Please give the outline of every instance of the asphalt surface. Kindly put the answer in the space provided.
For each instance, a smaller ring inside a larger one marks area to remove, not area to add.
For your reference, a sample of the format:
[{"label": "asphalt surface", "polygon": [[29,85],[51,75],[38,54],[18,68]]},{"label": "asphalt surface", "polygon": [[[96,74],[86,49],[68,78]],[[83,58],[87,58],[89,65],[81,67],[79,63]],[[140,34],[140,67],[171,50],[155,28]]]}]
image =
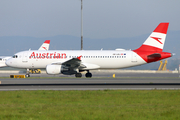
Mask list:
[{"label": "asphalt surface", "polygon": [[[168,89],[180,89],[180,75],[177,73],[115,73],[115,78],[111,77],[114,73],[110,73],[106,72],[108,73],[93,73],[93,77],[91,78],[84,78],[86,77],[79,78],[75,78],[74,75],[72,76],[57,75],[53,76],[45,74],[31,74],[31,76],[32,77],[23,79],[23,78],[16,79],[12,78],[8,78],[10,74],[0,74],[0,82],[1,80],[0,89],[1,91],[16,90],[101,90],[112,89],[117,90],[115,89],[126,90],[144,90],[163,89],[161,90]],[[7,78],[2,78],[2,77],[6,77]]]}]

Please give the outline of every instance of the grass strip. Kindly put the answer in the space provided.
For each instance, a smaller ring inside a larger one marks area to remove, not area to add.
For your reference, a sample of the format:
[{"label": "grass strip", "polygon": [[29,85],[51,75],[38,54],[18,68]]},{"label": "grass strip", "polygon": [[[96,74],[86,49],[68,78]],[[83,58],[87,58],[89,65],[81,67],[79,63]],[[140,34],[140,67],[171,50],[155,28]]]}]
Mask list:
[{"label": "grass strip", "polygon": [[46,91],[40,90],[38,91],[0,91],[0,119],[5,120],[36,120],[40,119],[47,120],[55,119],[80,120],[117,120],[121,119],[126,120],[132,119],[134,120],[145,119],[143,120],[150,119],[157,120],[161,119],[165,120],[174,119],[180,119],[180,90],[119,90],[115,90],[81,91]]}]

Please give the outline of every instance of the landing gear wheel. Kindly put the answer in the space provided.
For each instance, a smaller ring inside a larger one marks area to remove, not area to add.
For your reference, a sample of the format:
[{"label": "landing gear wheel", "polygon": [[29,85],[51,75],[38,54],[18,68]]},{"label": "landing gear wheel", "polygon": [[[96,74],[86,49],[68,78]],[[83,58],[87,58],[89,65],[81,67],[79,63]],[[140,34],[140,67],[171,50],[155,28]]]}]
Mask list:
[{"label": "landing gear wheel", "polygon": [[81,73],[77,73],[76,72],[75,77],[81,78],[82,76],[82,74]]},{"label": "landing gear wheel", "polygon": [[91,78],[92,76],[93,75],[89,72],[85,74],[86,78]]},{"label": "landing gear wheel", "polygon": [[30,77],[30,75],[28,74],[26,74],[26,77]]},{"label": "landing gear wheel", "polygon": [[30,72],[28,71],[30,71],[27,67],[26,75],[24,76],[29,77],[30,77]]}]

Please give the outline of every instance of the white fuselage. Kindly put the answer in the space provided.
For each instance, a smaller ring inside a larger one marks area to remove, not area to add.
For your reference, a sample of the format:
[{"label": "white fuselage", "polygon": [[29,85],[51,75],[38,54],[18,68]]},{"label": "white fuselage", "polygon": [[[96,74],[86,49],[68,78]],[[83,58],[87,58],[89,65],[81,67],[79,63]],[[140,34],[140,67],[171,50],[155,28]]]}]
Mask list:
[{"label": "white fuselage", "polygon": [[86,70],[95,69],[114,69],[123,68],[140,65],[146,63],[139,55],[132,51],[128,50],[74,50],[72,51],[68,50],[64,51],[62,50],[58,51],[53,50],[43,51],[32,50],[30,51],[26,51],[20,52],[16,54],[6,62],[7,65],[12,67],[21,68],[28,68],[32,69],[41,68],[47,68],[45,67],[49,64],[56,63],[62,63],[69,60],[73,58],[78,58],[76,57],[82,56],[81,59],[81,63],[87,66],[88,67],[82,69]]}]

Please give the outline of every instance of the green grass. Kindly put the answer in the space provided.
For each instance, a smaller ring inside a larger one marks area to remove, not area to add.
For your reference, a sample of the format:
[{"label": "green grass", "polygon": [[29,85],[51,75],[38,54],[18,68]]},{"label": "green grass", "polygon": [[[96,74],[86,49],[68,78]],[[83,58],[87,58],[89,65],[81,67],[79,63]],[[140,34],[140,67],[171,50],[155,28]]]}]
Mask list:
[{"label": "green grass", "polygon": [[150,119],[155,120],[165,120],[180,119],[180,90],[106,90],[100,91],[0,91],[0,120],[17,120],[21,119],[26,120],[39,120],[37,119],[46,120],[58,119],[59,120],[63,119],[70,120],[68,119],[79,120],[116,120],[123,119],[127,120],[131,119],[138,120]]}]

